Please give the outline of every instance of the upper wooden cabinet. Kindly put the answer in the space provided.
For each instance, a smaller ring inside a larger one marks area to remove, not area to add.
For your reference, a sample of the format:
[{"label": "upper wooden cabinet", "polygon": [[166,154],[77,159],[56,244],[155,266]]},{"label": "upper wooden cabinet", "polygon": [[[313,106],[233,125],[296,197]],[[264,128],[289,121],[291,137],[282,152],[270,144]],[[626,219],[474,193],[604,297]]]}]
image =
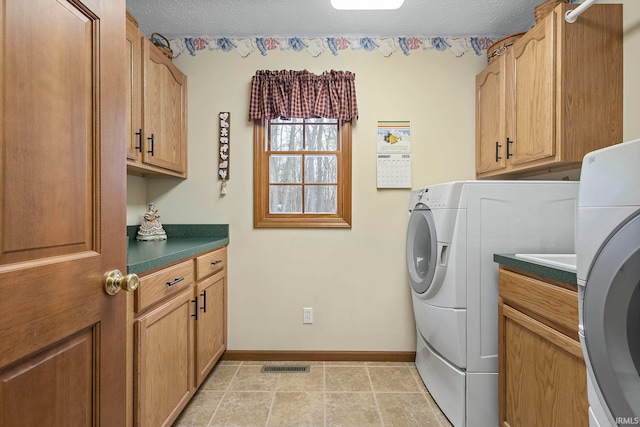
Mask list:
[{"label": "upper wooden cabinet", "polygon": [[134,21],[130,17],[127,21],[127,56],[130,73],[127,95],[128,102],[127,119],[127,164],[129,173],[140,175],[166,175],[187,178],[187,77],[141,33]]},{"label": "upper wooden cabinet", "polygon": [[506,168],[506,159],[503,148],[507,137],[505,120],[506,120],[505,104],[506,96],[506,63],[503,58],[499,58],[488,65],[476,78],[476,97],[477,101],[476,116],[477,147],[476,158],[476,171],[488,172],[500,171]]},{"label": "upper wooden cabinet", "polygon": [[141,34],[137,27],[128,20],[126,30],[126,46],[127,68],[130,74],[126,80],[127,88],[126,96],[127,100],[126,106],[127,126],[127,160],[133,163],[140,162],[142,157],[142,104],[141,106],[142,95],[141,91],[142,85],[141,75],[142,71],[141,60]]},{"label": "upper wooden cabinet", "polygon": [[564,21],[565,12],[577,5],[561,4],[512,45],[505,54],[492,62],[476,77],[476,173],[478,178],[524,176],[549,171],[578,168],[587,152],[622,142],[622,105],[623,97],[622,4],[594,5],[582,14],[575,23],[570,24]]}]

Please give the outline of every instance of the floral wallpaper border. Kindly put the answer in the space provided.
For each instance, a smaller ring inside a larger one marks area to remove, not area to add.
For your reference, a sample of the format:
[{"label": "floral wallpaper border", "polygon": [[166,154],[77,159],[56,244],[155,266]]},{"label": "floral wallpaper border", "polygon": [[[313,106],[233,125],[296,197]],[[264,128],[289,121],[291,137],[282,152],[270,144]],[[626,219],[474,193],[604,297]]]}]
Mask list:
[{"label": "floral wallpaper border", "polygon": [[[235,52],[244,58],[257,51],[263,56],[267,56],[270,50],[292,50],[296,52],[306,52],[313,57],[317,57],[326,52],[336,56],[343,50],[362,50],[368,52],[378,52],[386,57],[400,52],[408,57],[413,51],[427,50],[448,51],[459,57],[470,51],[480,56],[497,40],[502,37],[467,37],[461,38],[412,36],[400,37],[355,36],[303,37],[255,37],[221,38],[202,36],[170,40],[170,45],[176,58],[186,51],[193,56],[200,50]],[[580,0],[563,0],[573,5]]]},{"label": "floral wallpaper border", "polygon": [[480,56],[494,43],[494,39],[489,37],[472,37],[458,38],[436,37],[366,37],[348,36],[326,37],[284,37],[224,38],[204,37],[173,39],[170,42],[175,58],[186,52],[193,56],[202,50],[230,52],[234,52],[244,58],[254,53],[258,53],[263,56],[267,56],[270,51],[279,50],[283,51],[288,50],[307,53],[313,57],[317,57],[323,54],[330,54],[336,56],[342,51],[349,50],[362,50],[366,52],[377,52],[385,57],[401,53],[408,56],[413,52],[425,50],[449,51],[459,57],[470,51]]}]

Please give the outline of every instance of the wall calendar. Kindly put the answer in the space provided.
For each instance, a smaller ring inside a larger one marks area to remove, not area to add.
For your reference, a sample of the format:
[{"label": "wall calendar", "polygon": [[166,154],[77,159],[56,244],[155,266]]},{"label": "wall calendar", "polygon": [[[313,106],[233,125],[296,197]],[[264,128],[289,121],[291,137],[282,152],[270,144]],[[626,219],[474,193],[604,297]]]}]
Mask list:
[{"label": "wall calendar", "polygon": [[378,121],[377,136],[377,188],[412,188],[411,179],[411,142],[410,121]]}]

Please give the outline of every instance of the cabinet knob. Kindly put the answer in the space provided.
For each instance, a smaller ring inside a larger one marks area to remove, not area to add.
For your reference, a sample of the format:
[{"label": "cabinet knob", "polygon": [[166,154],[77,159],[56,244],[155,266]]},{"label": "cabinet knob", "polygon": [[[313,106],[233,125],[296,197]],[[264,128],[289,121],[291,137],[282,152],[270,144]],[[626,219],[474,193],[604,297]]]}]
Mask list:
[{"label": "cabinet knob", "polygon": [[135,274],[130,274],[124,275],[118,270],[112,270],[104,274],[104,284],[105,292],[109,295],[115,295],[122,289],[131,292],[136,290],[139,285],[139,277]]},{"label": "cabinet knob", "polygon": [[499,155],[499,149],[503,146],[501,145],[500,145],[498,141],[496,141],[495,156],[495,161],[497,162],[503,158],[500,156]]}]

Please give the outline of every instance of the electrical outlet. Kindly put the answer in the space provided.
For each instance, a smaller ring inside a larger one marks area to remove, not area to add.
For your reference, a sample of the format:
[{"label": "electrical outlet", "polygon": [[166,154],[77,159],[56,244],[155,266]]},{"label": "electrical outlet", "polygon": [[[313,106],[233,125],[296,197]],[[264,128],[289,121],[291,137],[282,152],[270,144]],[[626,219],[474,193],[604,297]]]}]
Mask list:
[{"label": "electrical outlet", "polygon": [[306,324],[312,324],[313,322],[313,308],[309,307],[305,307],[304,309],[303,307],[303,323]]}]

